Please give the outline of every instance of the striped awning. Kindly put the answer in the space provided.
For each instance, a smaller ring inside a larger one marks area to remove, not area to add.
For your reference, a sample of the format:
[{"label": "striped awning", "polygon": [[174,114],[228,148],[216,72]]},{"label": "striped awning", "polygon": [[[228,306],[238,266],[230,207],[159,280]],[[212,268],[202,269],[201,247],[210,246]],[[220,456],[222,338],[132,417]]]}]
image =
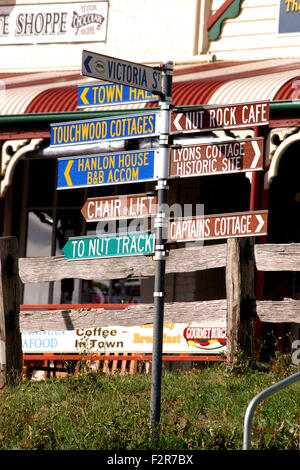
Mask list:
[{"label": "striped awning", "polygon": [[[174,70],[173,91],[173,104],[177,106],[211,104],[222,104],[263,100],[268,99],[272,101],[298,99],[300,87],[300,61],[295,59],[278,59],[272,60],[245,62],[215,62],[184,66],[175,66]],[[58,71],[33,73],[0,75],[0,116],[34,113],[70,112],[77,111],[78,93],[78,86],[97,82],[93,79],[81,76],[80,71]],[[135,104],[103,107],[102,110],[140,108],[157,106],[157,104],[149,103]],[[91,107],[85,110],[90,111]]]}]

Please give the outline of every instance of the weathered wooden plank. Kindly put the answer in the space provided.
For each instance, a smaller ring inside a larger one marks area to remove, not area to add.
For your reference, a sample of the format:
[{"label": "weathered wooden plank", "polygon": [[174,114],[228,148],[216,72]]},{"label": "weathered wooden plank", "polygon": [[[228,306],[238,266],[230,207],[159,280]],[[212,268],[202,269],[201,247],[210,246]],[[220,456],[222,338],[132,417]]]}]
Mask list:
[{"label": "weathered wooden plank", "polygon": [[256,310],[259,318],[262,322],[273,323],[300,323],[300,300],[289,299],[285,299],[282,301],[256,301]]},{"label": "weathered wooden plank", "polygon": [[255,253],[256,267],[258,271],[300,271],[300,243],[292,243],[288,244],[259,244],[255,245]]},{"label": "weathered wooden plank", "polygon": [[[115,325],[124,326],[134,326],[149,323],[153,323],[154,317],[154,304],[135,304],[122,309],[111,310],[102,308],[96,309],[73,309],[46,311],[47,310],[22,310],[20,313],[20,328],[22,332],[30,332],[46,330],[73,330],[79,328],[85,328],[111,326]],[[164,311],[164,321],[181,323],[190,322],[226,322],[226,300],[213,300],[215,301],[191,302],[184,302],[166,303]]]},{"label": "weathered wooden plank", "polygon": [[0,389],[5,386],[8,382],[13,382],[22,371],[22,355],[21,336],[18,323],[19,317],[19,300],[20,296],[19,289],[19,282],[17,256],[18,248],[16,237],[4,237],[0,239]]},{"label": "weathered wooden plank", "polygon": [[253,239],[247,239],[228,239],[227,244],[226,288],[227,302],[227,357],[229,362],[233,361],[240,350],[246,353],[249,357],[253,357],[254,353],[254,328],[255,324],[254,320],[256,315],[255,310],[255,267],[254,260]]},{"label": "weathered wooden plank", "polygon": [[[20,277],[23,283],[36,282],[58,281],[64,278],[91,279],[120,279],[130,277],[147,277],[154,276],[155,272],[155,263],[151,256],[143,256],[88,260],[70,261],[63,256],[58,256],[54,257],[32,258],[23,258],[19,259],[19,269]],[[170,250],[166,264],[166,273],[172,273],[187,272],[217,268],[226,266],[226,243],[206,246],[175,249]]]}]

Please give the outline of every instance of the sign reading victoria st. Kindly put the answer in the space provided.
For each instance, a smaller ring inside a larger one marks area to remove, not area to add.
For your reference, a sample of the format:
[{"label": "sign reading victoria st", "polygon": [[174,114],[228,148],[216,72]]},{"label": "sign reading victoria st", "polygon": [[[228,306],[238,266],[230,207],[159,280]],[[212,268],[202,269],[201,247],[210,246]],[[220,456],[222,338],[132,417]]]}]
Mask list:
[{"label": "sign reading victoria st", "polygon": [[159,69],[111,57],[84,50],[82,56],[82,74],[88,76],[105,81],[123,84],[129,86],[146,90],[152,93],[162,94],[162,73]]},{"label": "sign reading victoria st", "polygon": [[215,106],[204,106],[194,109],[171,112],[171,133],[185,133],[223,129],[242,128],[246,128],[269,124],[269,101],[263,101],[259,102],[243,103]]}]

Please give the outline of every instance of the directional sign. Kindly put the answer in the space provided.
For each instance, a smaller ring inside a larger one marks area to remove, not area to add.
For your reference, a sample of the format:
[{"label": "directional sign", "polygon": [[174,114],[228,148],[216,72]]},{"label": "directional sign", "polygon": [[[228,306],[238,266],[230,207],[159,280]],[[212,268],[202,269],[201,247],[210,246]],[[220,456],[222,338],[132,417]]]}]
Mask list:
[{"label": "directional sign", "polygon": [[156,179],[157,172],[156,168],[159,150],[142,150],[138,151],[123,152],[112,154],[95,155],[69,158],[62,158],[58,159],[58,166],[57,189],[70,189],[82,187],[101,186],[115,184],[134,183],[144,181],[152,181]]},{"label": "directional sign", "polygon": [[162,76],[161,71],[155,68],[99,54],[83,50],[82,59],[82,74],[88,76],[110,82],[119,83],[130,86],[150,91],[150,92],[160,94],[162,93]]},{"label": "directional sign", "polygon": [[263,138],[258,138],[254,139],[238,139],[200,145],[180,146],[171,149],[170,158],[169,177],[186,177],[204,175],[209,175],[250,171],[262,170],[263,158]]},{"label": "directional sign", "polygon": [[145,194],[138,194],[140,195],[117,196],[93,198],[88,199],[84,205],[81,211],[86,221],[90,222],[106,220],[133,219],[143,217],[154,216],[156,212],[157,197],[155,195]]},{"label": "directional sign", "polygon": [[152,113],[135,114],[124,116],[97,119],[91,120],[51,124],[50,147],[56,147],[67,146],[86,143],[92,143],[102,141],[120,140],[134,138],[155,136],[159,134],[159,113],[151,112]]},{"label": "directional sign", "polygon": [[70,238],[69,239],[62,250],[67,259],[73,260],[77,260],[99,258],[105,258],[136,255],[143,255],[152,254],[154,250],[155,235],[150,233],[136,232],[134,233],[88,237]]},{"label": "directional sign", "polygon": [[175,221],[169,222],[168,235],[168,242],[180,242],[215,239],[243,237],[267,235],[267,223],[268,211],[253,211],[255,212],[234,213],[217,215],[213,215],[181,219]]},{"label": "directional sign", "polygon": [[159,100],[159,96],[148,91],[120,84],[106,83],[101,84],[80,86],[78,88],[78,108],[94,107],[108,105],[132,103],[150,102]]},{"label": "directional sign", "polygon": [[200,108],[185,110],[182,112],[171,112],[171,133],[186,133],[222,129],[241,128],[245,128],[269,124],[269,101],[263,101],[261,102],[244,103],[213,106],[203,106]]}]

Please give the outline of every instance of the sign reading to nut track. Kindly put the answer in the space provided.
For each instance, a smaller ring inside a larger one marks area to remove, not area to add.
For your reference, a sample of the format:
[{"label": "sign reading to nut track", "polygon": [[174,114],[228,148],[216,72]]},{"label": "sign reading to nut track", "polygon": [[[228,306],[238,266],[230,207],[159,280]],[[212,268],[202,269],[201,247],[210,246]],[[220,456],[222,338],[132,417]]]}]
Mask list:
[{"label": "sign reading to nut track", "polygon": [[171,133],[185,133],[223,129],[251,127],[269,124],[269,101],[248,103],[223,105],[215,106],[204,106],[199,108],[188,110],[171,112]]},{"label": "sign reading to nut track", "polygon": [[175,221],[169,222],[168,235],[168,242],[183,242],[201,240],[229,238],[267,235],[267,223],[268,211],[252,211],[254,212],[235,213],[204,216],[192,218],[180,219]]}]

